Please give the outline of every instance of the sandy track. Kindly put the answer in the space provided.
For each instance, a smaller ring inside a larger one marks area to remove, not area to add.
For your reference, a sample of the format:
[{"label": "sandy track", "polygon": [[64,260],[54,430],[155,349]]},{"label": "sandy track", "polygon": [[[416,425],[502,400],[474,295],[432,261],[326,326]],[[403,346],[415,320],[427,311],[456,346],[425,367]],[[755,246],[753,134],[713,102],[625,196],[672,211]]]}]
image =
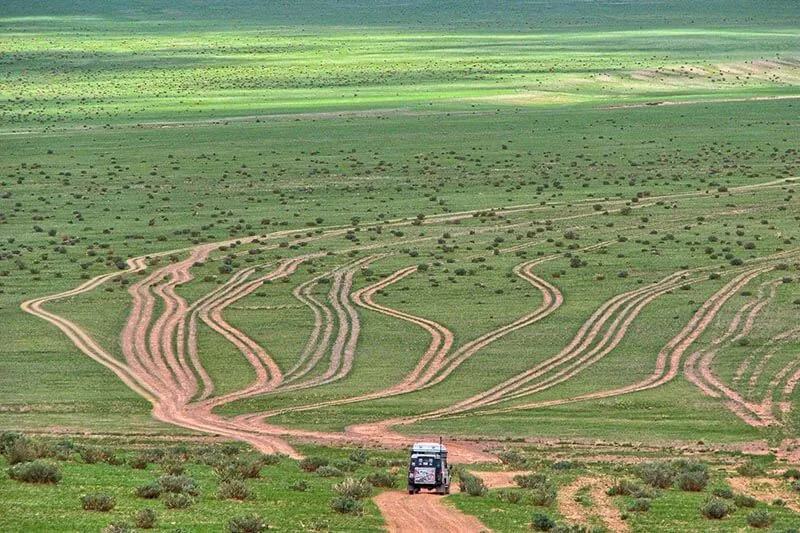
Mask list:
[{"label": "sandy track", "polygon": [[404,492],[388,491],[380,494],[373,499],[386,520],[388,531],[392,533],[476,533],[489,530],[475,517],[464,514],[442,502],[442,496],[424,494],[410,495]]},{"label": "sandy track", "polygon": [[581,401],[607,398],[625,394],[647,390],[661,386],[675,378],[679,371],[682,358],[684,354],[697,338],[702,334],[725,303],[752,279],[773,268],[770,266],[762,266],[749,269],[739,275],[725,285],[703,304],[684,328],[659,351],[653,373],[643,380],[624,387],[590,393],[569,398],[523,404],[506,408],[482,411],[484,413],[495,413],[560,405]]},{"label": "sandy track", "polygon": [[[586,477],[580,477],[558,491],[557,501],[560,511],[569,522],[586,524],[591,516],[598,516],[609,530],[615,533],[621,533],[630,531],[630,526],[621,518],[621,514],[611,497],[606,494],[606,490],[612,485],[612,481],[606,478]],[[577,492],[584,486],[589,486],[588,495],[592,501],[591,507],[585,507],[575,500]]]}]

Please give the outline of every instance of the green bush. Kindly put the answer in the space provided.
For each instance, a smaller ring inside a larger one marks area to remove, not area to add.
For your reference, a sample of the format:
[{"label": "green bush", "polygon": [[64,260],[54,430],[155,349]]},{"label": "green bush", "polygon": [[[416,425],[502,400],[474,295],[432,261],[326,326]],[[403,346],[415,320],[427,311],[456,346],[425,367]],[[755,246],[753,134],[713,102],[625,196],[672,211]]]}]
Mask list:
[{"label": "green bush", "polygon": [[661,462],[655,462],[653,463],[644,463],[638,467],[637,472],[643,482],[653,487],[665,489],[670,487],[673,483],[675,478],[676,472],[669,464]]},{"label": "green bush", "polygon": [[708,474],[700,471],[689,471],[678,474],[677,479],[677,483],[681,490],[689,492],[701,492],[705,490],[708,482]]},{"label": "green bush", "polygon": [[562,471],[569,470],[574,467],[574,463],[569,460],[561,460],[559,461],[555,461],[551,466],[552,470]]},{"label": "green bush", "polygon": [[714,487],[711,493],[715,496],[726,499],[734,499],[734,494],[731,488],[727,487]]},{"label": "green bush", "polygon": [[87,511],[108,512],[112,510],[116,505],[115,498],[105,493],[93,493],[83,496],[81,499],[82,508]]},{"label": "green bush", "polygon": [[343,459],[334,461],[329,465],[340,470],[344,472],[353,472],[359,468],[360,464],[352,461],[348,459]]},{"label": "green bush", "polygon": [[331,503],[332,508],[337,512],[343,514],[359,515],[363,514],[363,503],[353,498],[345,496],[340,496],[333,499]]},{"label": "green bush", "polygon": [[541,486],[531,490],[529,497],[532,505],[540,507],[549,507],[556,501],[557,495],[557,491],[554,485],[548,486]]},{"label": "green bush", "polygon": [[531,528],[535,531],[550,531],[557,526],[556,524],[548,515],[539,513],[534,513],[532,517]]},{"label": "green bush", "polygon": [[800,479],[800,470],[795,468],[790,468],[783,472],[782,477],[785,479],[792,479],[796,480]]},{"label": "green bush", "polygon": [[250,500],[254,498],[253,493],[243,480],[235,480],[224,481],[220,483],[217,492],[217,499],[220,500],[240,500],[238,501]]},{"label": "green bush", "polygon": [[549,478],[544,473],[532,473],[530,474],[517,474],[513,479],[518,486],[525,489],[531,489],[550,485]]},{"label": "green bush", "polygon": [[321,477],[340,477],[344,475],[344,472],[337,468],[332,466],[321,466],[316,470],[316,474]]},{"label": "green bush", "polygon": [[638,498],[630,503],[626,509],[630,512],[645,512],[650,510],[652,504],[652,500],[647,498]]},{"label": "green bush", "polygon": [[264,518],[256,514],[236,516],[229,521],[227,529],[228,533],[258,533],[268,529],[268,525],[264,519]]},{"label": "green bush", "polygon": [[185,463],[177,457],[166,457],[160,462],[160,466],[162,470],[166,475],[175,476],[179,476],[185,473]]},{"label": "green bush", "polygon": [[17,481],[26,483],[51,484],[58,483],[62,477],[59,467],[54,463],[43,461],[32,461],[34,462],[18,463],[8,469],[8,474],[10,478]]},{"label": "green bush", "polygon": [[507,503],[516,504],[520,503],[523,499],[524,493],[517,490],[501,490],[496,492],[496,497],[501,501]]},{"label": "green bush", "polygon": [[146,455],[141,453],[137,453],[134,457],[131,457],[128,461],[128,465],[133,469],[142,470],[147,468],[148,464],[148,460]]},{"label": "green bush", "polygon": [[752,527],[757,528],[762,528],[767,527],[773,523],[773,519],[770,513],[765,509],[758,509],[753,511],[752,511],[746,516],[746,520],[748,524]]},{"label": "green bush", "polygon": [[742,464],[737,467],[736,470],[741,476],[748,477],[756,477],[764,474],[764,470],[758,465],[751,461]]},{"label": "green bush", "polygon": [[369,459],[369,455],[364,449],[358,449],[351,452],[348,457],[349,460],[355,463],[361,464],[365,464]]},{"label": "green bush", "polygon": [[524,468],[527,463],[527,459],[522,453],[515,449],[504,449],[498,454],[498,458],[500,459],[502,463],[518,469]]},{"label": "green bush", "polygon": [[194,502],[193,498],[187,494],[181,493],[174,493],[170,492],[165,495],[163,500],[165,505],[168,509],[186,509],[191,506]]},{"label": "green bush", "polygon": [[395,486],[397,481],[396,477],[390,473],[386,472],[373,472],[364,477],[373,487],[391,488]]},{"label": "green bush", "polygon": [[800,492],[800,480],[796,480],[792,482],[790,486],[792,491],[796,492]]},{"label": "green bush", "polygon": [[263,465],[274,465],[279,464],[284,456],[280,454],[263,454],[260,458]]},{"label": "green bush", "polygon": [[135,492],[137,497],[145,499],[156,499],[160,497],[162,490],[160,485],[156,482],[150,484],[138,487]]},{"label": "green bush", "polygon": [[459,486],[461,491],[475,497],[484,496],[488,491],[482,479],[463,470],[459,475]]},{"label": "green bush", "polygon": [[612,496],[630,496],[634,494],[640,487],[634,482],[626,479],[622,479],[613,485],[606,491],[607,495]]},{"label": "green bush", "polygon": [[298,465],[302,471],[309,472],[316,472],[320,467],[329,465],[329,461],[327,458],[310,456],[301,460]]},{"label": "green bush", "polygon": [[185,494],[191,496],[196,496],[199,494],[199,490],[194,479],[183,475],[163,475],[156,481],[164,493]]},{"label": "green bush", "polygon": [[47,451],[45,446],[41,443],[25,436],[21,436],[12,440],[6,446],[6,451],[5,453],[9,466],[21,463],[30,462],[45,457]]},{"label": "green bush", "polygon": [[723,499],[712,496],[701,505],[701,512],[706,518],[713,519],[722,519],[734,510],[733,506]]},{"label": "green bush", "polygon": [[373,486],[366,480],[359,480],[352,478],[346,478],[341,482],[332,486],[333,491],[340,497],[347,497],[359,500],[369,497],[373,491]]},{"label": "green bush", "polygon": [[748,508],[754,508],[757,504],[757,500],[750,496],[742,494],[736,494],[733,499],[734,503],[737,507]]},{"label": "green bush", "polygon": [[157,517],[155,511],[150,508],[144,508],[137,511],[134,515],[135,526],[140,529],[151,529],[155,527],[157,521]]},{"label": "green bush", "polygon": [[18,440],[24,437],[20,432],[4,432],[0,433],[0,455],[6,455],[11,446]]}]

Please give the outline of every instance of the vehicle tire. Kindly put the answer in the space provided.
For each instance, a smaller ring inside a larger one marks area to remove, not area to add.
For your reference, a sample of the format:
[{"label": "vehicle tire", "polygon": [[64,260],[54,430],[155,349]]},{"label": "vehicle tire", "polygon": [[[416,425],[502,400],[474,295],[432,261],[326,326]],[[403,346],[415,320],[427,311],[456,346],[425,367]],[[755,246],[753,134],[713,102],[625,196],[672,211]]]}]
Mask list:
[{"label": "vehicle tire", "polygon": [[416,493],[415,488],[413,485],[409,485],[408,488],[408,494],[412,495]]}]

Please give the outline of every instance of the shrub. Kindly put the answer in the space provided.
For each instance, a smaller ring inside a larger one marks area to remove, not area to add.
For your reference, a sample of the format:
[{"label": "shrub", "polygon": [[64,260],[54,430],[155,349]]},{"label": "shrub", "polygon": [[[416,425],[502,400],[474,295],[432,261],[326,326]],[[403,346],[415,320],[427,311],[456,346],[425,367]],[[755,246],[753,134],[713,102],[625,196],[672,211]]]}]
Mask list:
[{"label": "shrub", "polygon": [[277,453],[275,454],[265,454],[260,457],[261,461],[263,465],[274,465],[279,464],[283,456]]},{"label": "shrub", "polygon": [[556,461],[551,465],[551,469],[559,471],[569,470],[573,468],[573,462],[568,460],[559,460],[561,461]]},{"label": "shrub", "polygon": [[359,515],[363,514],[363,503],[353,498],[344,496],[339,496],[341,497],[334,498],[331,503],[332,508],[337,512],[343,514]]},{"label": "shrub", "polygon": [[712,494],[715,496],[726,499],[734,499],[734,494],[731,488],[727,487],[716,487],[712,490]]},{"label": "shrub", "polygon": [[346,478],[341,482],[332,486],[332,488],[336,494],[342,497],[348,497],[358,500],[366,498],[370,496],[373,490],[373,486],[366,480],[357,480],[353,478]]},{"label": "shrub", "polygon": [[93,464],[105,461],[108,455],[102,450],[98,448],[94,447],[88,447],[84,446],[84,447],[79,448],[78,452],[80,456],[82,461],[86,464]]},{"label": "shrub", "polygon": [[327,458],[310,456],[301,460],[298,464],[302,471],[309,472],[316,472],[320,467],[329,465],[329,461]]},{"label": "shrub", "polygon": [[459,474],[459,486],[461,491],[476,497],[485,495],[488,491],[482,479],[467,472],[465,470]]},{"label": "shrub", "polygon": [[160,497],[162,491],[161,486],[157,483],[151,483],[151,484],[138,487],[135,492],[137,497],[145,499],[156,499]]},{"label": "shrub", "polygon": [[299,480],[289,486],[289,490],[300,492],[305,492],[309,487],[309,483],[305,480]]},{"label": "shrub", "polygon": [[18,432],[2,432],[0,435],[0,455],[6,455],[11,446],[19,439],[23,438],[22,434]]},{"label": "shrub", "polygon": [[645,512],[650,510],[652,504],[652,500],[648,498],[638,498],[631,503],[626,509],[630,512]]},{"label": "shrub", "polygon": [[129,533],[133,531],[130,525],[124,522],[113,522],[101,530],[104,533]]},{"label": "shrub", "polygon": [[645,463],[640,465],[637,472],[642,481],[651,486],[664,489],[669,488],[673,483],[675,476],[675,472],[669,464],[657,462],[655,463]]},{"label": "shrub", "polygon": [[540,513],[533,513],[531,527],[535,531],[550,531],[557,526],[556,524],[548,515]]},{"label": "shrub", "polygon": [[383,468],[387,466],[389,462],[385,458],[381,457],[372,457],[368,460],[367,464],[372,467]]},{"label": "shrub", "polygon": [[251,514],[247,515],[236,516],[230,519],[226,530],[230,533],[258,533],[269,528],[264,518],[256,514]]},{"label": "shrub", "polygon": [[193,502],[192,497],[186,494],[180,493],[167,493],[164,497],[164,503],[167,508],[172,509],[185,509],[191,506]]},{"label": "shrub", "polygon": [[764,470],[760,466],[750,461],[742,464],[737,467],[736,470],[741,476],[748,477],[756,477],[764,474]]},{"label": "shrub", "polygon": [[156,524],[157,518],[156,514],[154,510],[149,508],[144,508],[137,511],[134,515],[135,526],[140,529],[150,529],[154,528]]},{"label": "shrub", "polygon": [[758,509],[753,511],[752,511],[746,516],[746,520],[748,524],[752,527],[757,528],[763,528],[768,526],[772,524],[773,519],[770,513],[765,509]]},{"label": "shrub", "polygon": [[249,487],[241,480],[231,480],[227,481],[223,481],[219,486],[217,492],[217,499],[222,500],[240,500],[240,501],[253,499],[253,494]]},{"label": "shrub", "polygon": [[736,494],[733,499],[734,504],[738,507],[747,508],[754,508],[757,504],[757,500],[750,496],[742,494]]},{"label": "shrub", "polygon": [[515,468],[524,468],[527,462],[526,457],[522,453],[515,449],[505,449],[499,453],[498,456],[502,463],[511,466]]},{"label": "shrub", "polygon": [[792,482],[790,486],[792,491],[796,492],[800,492],[800,481],[796,480]]},{"label": "shrub", "polygon": [[21,482],[28,483],[51,484],[58,483],[62,477],[59,467],[54,463],[42,461],[32,461],[34,462],[18,463],[8,469],[8,474],[11,479]]},{"label": "shrub", "polygon": [[785,479],[793,479],[797,480],[800,479],[800,470],[794,468],[790,468],[783,472],[782,477]]},{"label": "shrub", "polygon": [[316,474],[321,477],[340,477],[344,475],[344,472],[337,468],[332,466],[321,466],[316,470]]},{"label": "shrub", "polygon": [[622,479],[607,489],[606,494],[612,496],[629,496],[633,494],[637,490],[638,486],[632,480]]},{"label": "shrub", "polygon": [[25,436],[20,436],[19,438],[13,439],[10,443],[6,445],[6,450],[5,454],[9,465],[14,465],[20,463],[29,462],[44,457],[46,453],[46,449],[44,445]]},{"label": "shrub", "polygon": [[530,474],[519,474],[513,477],[513,480],[520,488],[531,489],[549,485],[549,481],[547,475],[540,473],[534,473]]},{"label": "shrub", "polygon": [[700,492],[706,489],[708,478],[707,473],[699,471],[691,471],[689,472],[684,472],[679,474],[677,478],[678,485],[681,490],[691,492]]},{"label": "shrub", "polygon": [[111,496],[104,493],[94,493],[85,495],[81,499],[82,508],[87,511],[110,512],[116,505],[116,500]]},{"label": "shrub", "polygon": [[169,457],[161,461],[160,466],[163,471],[166,475],[175,476],[179,476],[185,473],[185,463],[178,458],[173,457]]},{"label": "shrub", "polygon": [[387,472],[374,472],[367,475],[365,479],[374,487],[390,488],[395,486],[397,481],[395,477],[391,474]]},{"label": "shrub", "polygon": [[129,459],[128,464],[130,468],[135,469],[142,470],[147,468],[148,464],[147,456],[143,454],[139,453],[133,457]]},{"label": "shrub", "polygon": [[544,486],[533,489],[530,494],[530,501],[534,506],[545,507],[551,506],[555,501],[557,497],[557,491],[554,485]]},{"label": "shrub", "polygon": [[351,452],[348,457],[349,460],[355,463],[361,464],[365,464],[369,459],[369,455],[364,449],[358,449]]},{"label": "shrub", "polygon": [[722,519],[733,511],[734,508],[725,500],[712,496],[701,505],[701,512],[706,518],[713,519]]},{"label": "shrub", "polygon": [[165,492],[177,494],[185,494],[191,496],[196,496],[199,492],[199,490],[194,479],[183,475],[165,475],[158,478],[157,482],[161,489]]},{"label": "shrub", "polygon": [[523,493],[519,491],[513,490],[501,490],[496,493],[497,498],[501,501],[507,503],[516,504],[521,502],[523,498]]}]

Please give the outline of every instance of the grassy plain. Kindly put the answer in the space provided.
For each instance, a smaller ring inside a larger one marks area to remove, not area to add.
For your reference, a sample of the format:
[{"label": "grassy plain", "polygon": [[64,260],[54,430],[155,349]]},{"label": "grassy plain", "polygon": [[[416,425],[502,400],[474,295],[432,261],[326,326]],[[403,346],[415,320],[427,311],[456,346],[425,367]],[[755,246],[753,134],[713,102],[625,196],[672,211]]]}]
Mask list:
[{"label": "grassy plain", "polygon": [[[308,342],[315,316],[292,293],[300,284],[324,276],[310,294],[332,310],[331,278],[355,259],[386,253],[352,277],[354,292],[412,265],[420,269],[374,295],[376,304],[437,322],[452,332],[455,348],[517,320],[543,303],[541,292],[512,271],[524,261],[547,258],[532,271],[560,289],[565,302],[554,314],[494,341],[463,362],[442,382],[407,394],[274,416],[269,422],[296,429],[340,431],[351,424],[417,415],[463,402],[559,354],[602,303],[686,269],[685,283],[648,302],[612,351],[566,380],[538,392],[396,428],[401,432],[500,438],[606,439],[616,441],[738,443],[767,439],[771,446],[798,435],[798,410],[778,407],[796,404],[798,273],[800,147],[798,141],[800,12],[795,2],[469,2],[467,7],[448,2],[304,2],[296,6],[235,0],[222,7],[190,2],[11,2],[0,13],[0,313],[4,330],[0,361],[0,428],[65,433],[186,435],[192,432],[153,420],[149,404],[73,346],[57,329],[19,310],[25,300],[68,290],[98,275],[123,269],[127,258],[151,255],[149,272],[187,257],[191,247],[223,241],[176,291],[192,306],[250,266],[266,273],[288,258],[312,252],[326,253],[225,308],[223,318],[261,345],[284,371],[293,366]],[[403,379],[429,345],[428,333],[410,323],[356,306],[361,326],[353,368],[345,377],[321,386],[251,396],[216,408],[224,417],[301,406],[385,390]],[[74,321],[121,362],[125,358],[118,339],[132,307],[128,289],[142,274],[125,273],[94,290],[47,304],[46,309]],[[574,403],[525,407],[530,402],[558,401],[624,387],[651,375],[660,352],[726,283],[761,263],[779,267],[754,279],[727,299],[681,360],[676,378],[657,388]],[[218,395],[243,389],[256,374],[235,346],[201,323],[196,346]],[[763,427],[751,424],[687,379],[686,357],[722,346],[708,364],[711,373],[753,405],[769,398],[776,421]],[[492,515],[493,500],[452,499],[499,531],[529,519],[529,510]],[[648,514],[633,516],[634,530],[653,531],[678,507],[698,502],[667,493]],[[749,330],[730,342],[725,336],[735,318],[763,300],[775,288]],[[333,352],[329,348],[307,379],[322,377]],[[379,527],[376,511],[370,511],[365,527]]]}]

